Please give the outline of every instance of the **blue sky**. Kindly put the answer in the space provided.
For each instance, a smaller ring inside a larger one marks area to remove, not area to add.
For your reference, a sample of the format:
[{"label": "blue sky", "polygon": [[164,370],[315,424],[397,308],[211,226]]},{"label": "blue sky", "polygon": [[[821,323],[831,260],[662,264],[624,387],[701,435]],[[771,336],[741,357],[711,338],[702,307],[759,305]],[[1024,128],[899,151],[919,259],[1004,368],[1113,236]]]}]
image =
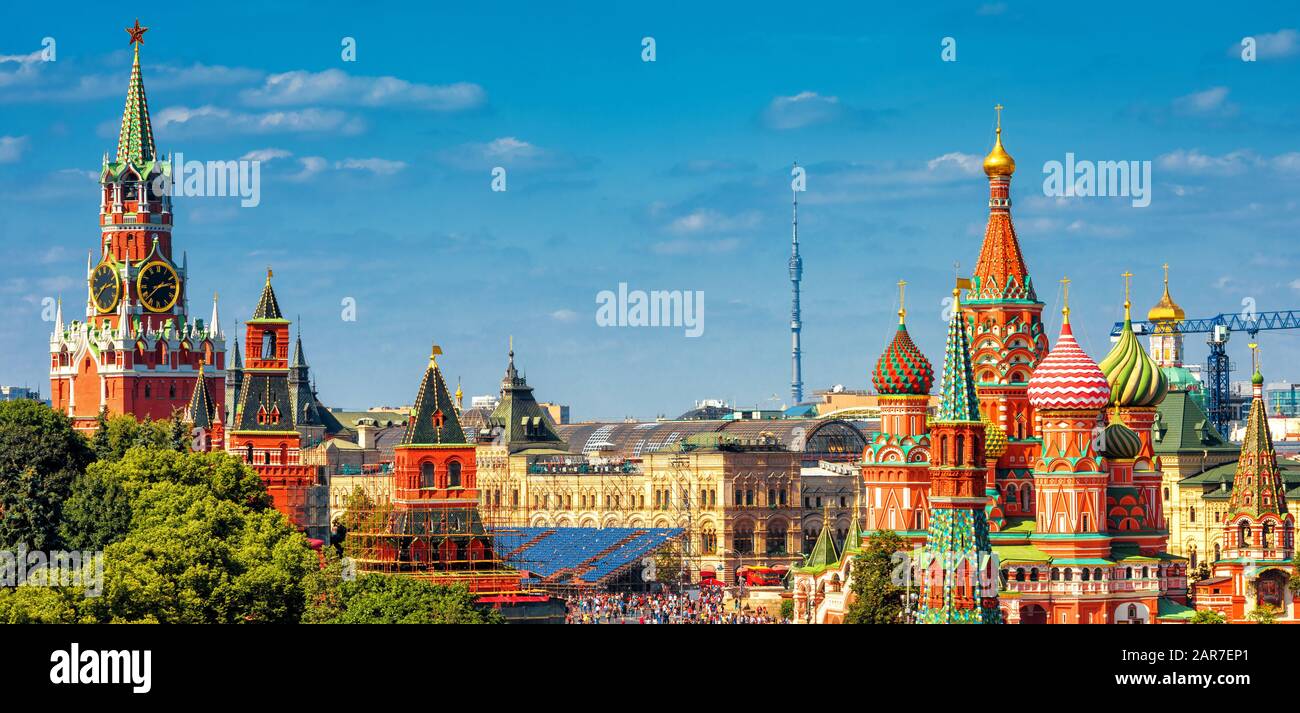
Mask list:
[{"label": "blue sky", "polygon": [[[450,5],[352,9],[352,3],[166,4],[145,8],[144,75],[159,149],[203,160],[263,156],[261,206],[241,209],[234,198],[177,199],[175,245],[189,254],[191,310],[206,317],[211,293],[220,290],[224,327],[250,315],[269,263],[283,310],[303,320],[307,354],[326,403],[349,407],[410,402],[432,340],[442,344],[444,369],[473,395],[497,390],[509,335],[538,398],[571,404],[574,419],[678,414],[702,397],[773,406],[789,392],[789,164],[797,159],[809,172],[799,214],[804,261],[804,371],[807,388],[867,387],[871,367],[892,333],[898,279],[908,279],[909,325],[920,346],[937,361],[943,345],[942,301],[957,261],[967,273],[977,257],[987,210],[987,182],[978,164],[993,142],[993,104],[1004,103],[1005,145],[1020,167],[1012,184],[1013,216],[1054,335],[1059,323],[1058,278],[1069,273],[1075,330],[1094,359],[1105,355],[1109,325],[1121,315],[1123,271],[1135,272],[1134,302],[1142,313],[1159,298],[1161,263],[1171,262],[1174,295],[1192,317],[1239,310],[1247,297],[1261,310],[1300,307],[1300,96],[1300,20],[1285,4],[1184,5],[1176,14],[1131,3],[1093,3],[1086,11],[1010,1],[931,5],[887,11],[851,4],[810,8],[788,3],[749,3],[741,10],[694,3],[547,5],[502,2],[478,12]],[[39,305],[47,295],[81,303],[87,250],[97,246],[95,172],[104,151],[113,151],[131,64],[126,32],[134,12],[94,5],[80,10],[27,4],[0,27],[0,248],[8,279],[0,285],[0,383],[47,385],[48,334]],[[1048,198],[1041,166],[1069,152],[1083,159],[1153,162],[1152,205],[1135,209],[1125,198]],[[680,328],[599,328],[595,295],[622,282],[635,289],[704,291],[706,332],[693,340]],[[1268,379],[1297,379],[1300,333],[1261,335]],[[56,62],[34,61],[45,36],[56,39]],[[505,166],[508,191],[490,191],[490,169]],[[1241,62],[1240,41],[1255,36],[1259,61]],[[341,38],[356,38],[357,62],[341,62]],[[956,39],[957,62],[941,62],[942,38]],[[656,39],[656,62],[640,61],[644,36]],[[347,297],[358,303],[355,323],[339,318]],[[1202,339],[1190,337],[1190,359],[1204,360]],[[1247,359],[1243,334],[1231,354]]]}]

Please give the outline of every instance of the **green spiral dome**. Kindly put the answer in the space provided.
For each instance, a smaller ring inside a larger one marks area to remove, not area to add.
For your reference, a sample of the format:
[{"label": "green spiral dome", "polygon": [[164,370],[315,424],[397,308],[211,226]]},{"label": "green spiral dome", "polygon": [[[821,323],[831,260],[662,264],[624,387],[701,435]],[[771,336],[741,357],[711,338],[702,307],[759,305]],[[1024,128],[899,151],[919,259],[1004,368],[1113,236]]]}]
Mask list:
[{"label": "green spiral dome", "polygon": [[1123,330],[1118,341],[1099,366],[1111,388],[1109,405],[1123,407],[1152,407],[1158,405],[1165,397],[1169,388],[1168,377],[1142,347],[1132,329],[1130,318],[1126,317]]},{"label": "green spiral dome", "polygon": [[1141,438],[1134,430],[1121,423],[1115,423],[1106,427],[1103,432],[1103,439],[1102,456],[1113,459],[1134,459],[1140,451],[1142,446]]}]

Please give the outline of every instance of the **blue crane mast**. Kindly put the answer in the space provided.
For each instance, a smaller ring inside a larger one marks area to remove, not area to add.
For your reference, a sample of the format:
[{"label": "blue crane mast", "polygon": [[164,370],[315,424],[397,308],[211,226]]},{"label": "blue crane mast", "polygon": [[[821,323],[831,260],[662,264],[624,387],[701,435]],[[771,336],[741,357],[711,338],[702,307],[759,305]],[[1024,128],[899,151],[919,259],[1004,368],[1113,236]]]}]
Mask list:
[{"label": "blue crane mast", "polygon": [[[1253,340],[1258,332],[1266,330],[1300,329],[1300,310],[1262,312],[1222,313],[1209,318],[1185,319],[1173,328],[1181,334],[1202,333],[1210,334],[1207,340],[1210,350],[1206,363],[1205,380],[1207,417],[1220,434],[1227,435],[1227,427],[1230,420],[1230,386],[1229,375],[1231,364],[1225,348],[1233,331],[1245,331]],[[1134,333],[1147,335],[1152,333],[1155,323],[1148,321],[1133,321]],[[1116,321],[1110,333],[1113,338],[1121,335],[1125,323]]]}]

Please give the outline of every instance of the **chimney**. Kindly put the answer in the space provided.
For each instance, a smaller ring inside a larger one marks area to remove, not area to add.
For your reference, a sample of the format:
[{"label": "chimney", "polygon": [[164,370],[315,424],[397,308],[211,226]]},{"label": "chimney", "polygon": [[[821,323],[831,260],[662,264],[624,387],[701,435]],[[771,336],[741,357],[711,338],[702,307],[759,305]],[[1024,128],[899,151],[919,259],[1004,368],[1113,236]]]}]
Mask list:
[{"label": "chimney", "polygon": [[357,438],[357,445],[363,449],[371,449],[375,448],[375,434],[377,427],[370,423],[360,423],[356,426]]}]

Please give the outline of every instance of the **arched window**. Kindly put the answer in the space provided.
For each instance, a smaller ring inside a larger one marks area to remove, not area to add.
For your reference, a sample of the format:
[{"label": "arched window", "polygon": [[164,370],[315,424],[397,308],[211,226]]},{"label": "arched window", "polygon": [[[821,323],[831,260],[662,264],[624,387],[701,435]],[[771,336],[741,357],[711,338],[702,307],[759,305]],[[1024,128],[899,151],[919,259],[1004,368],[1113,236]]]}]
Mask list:
[{"label": "arched window", "polygon": [[956,437],[956,449],[954,455],[954,463],[960,465],[966,463],[965,449],[964,451],[965,442],[964,435],[958,434]]},{"label": "arched window", "polygon": [[1029,581],[1035,582],[1039,581],[1039,571],[1036,567],[1030,569],[1029,576]]},{"label": "arched window", "polygon": [[261,356],[262,359],[275,359],[277,351],[276,335],[273,330],[265,330],[262,335]]},{"label": "arched window", "polygon": [[144,398],[151,398],[152,389],[150,384],[146,382],[144,386]]},{"label": "arched window", "polygon": [[1196,509],[1193,505],[1189,509],[1189,522],[1194,523],[1196,522]]},{"label": "arched window", "polygon": [[1103,578],[1103,574],[1101,568],[1094,569],[1093,577],[1094,581],[1101,581]]},{"label": "arched window", "polygon": [[1028,512],[1031,508],[1031,489],[1029,484],[1027,483],[1022,485],[1020,492],[1020,504],[1022,512]]},{"label": "arched window", "polygon": [[1064,571],[1064,581],[1073,581],[1073,572],[1072,568],[1066,568]]},{"label": "arched window", "polygon": [[288,465],[288,453],[287,444],[283,443],[280,446],[280,465]]},{"label": "arched window", "polygon": [[1050,576],[1051,581],[1060,581],[1060,571],[1056,568],[1052,568]]},{"label": "arched window", "polygon": [[1262,524],[1261,533],[1261,545],[1263,548],[1267,548],[1271,547],[1273,528],[1273,522],[1266,522]]},{"label": "arched window", "polygon": [[1026,573],[1024,568],[1017,568],[1015,575],[1015,581],[1021,582],[1025,581]]},{"label": "arched window", "polygon": [[420,488],[435,488],[435,465],[431,462],[425,462],[421,464],[420,477]]},{"label": "arched window", "polygon": [[712,525],[706,525],[703,529],[701,535],[701,549],[703,554],[714,554],[717,546],[717,538],[716,531]]},{"label": "arched window", "polygon": [[1251,543],[1251,528],[1248,521],[1243,520],[1239,525],[1238,530],[1238,546],[1242,548],[1249,547]]},{"label": "arched window", "polygon": [[453,460],[448,463],[448,487],[453,488],[457,488],[462,487],[461,476],[461,462]]},{"label": "arched window", "polygon": [[753,550],[753,528],[752,524],[747,523],[739,525],[733,537],[734,548],[738,554],[752,554]]},{"label": "arched window", "polygon": [[251,464],[253,461],[254,454],[252,442],[245,445],[245,461]]},{"label": "arched window", "polygon": [[786,524],[782,522],[769,524],[767,529],[766,544],[766,552],[769,554],[785,554],[787,549],[786,545],[787,535]]}]

